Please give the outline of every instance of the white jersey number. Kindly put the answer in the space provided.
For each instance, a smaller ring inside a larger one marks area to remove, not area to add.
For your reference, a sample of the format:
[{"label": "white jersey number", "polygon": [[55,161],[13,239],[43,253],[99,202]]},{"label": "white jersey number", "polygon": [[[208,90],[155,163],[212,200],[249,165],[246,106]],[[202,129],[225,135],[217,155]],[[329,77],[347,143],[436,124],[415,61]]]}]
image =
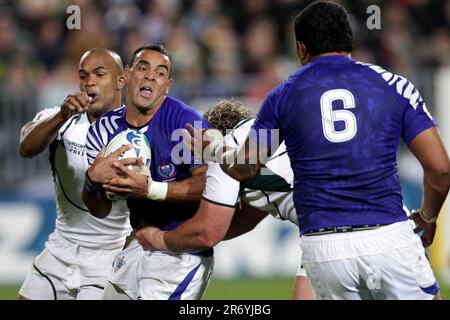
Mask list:
[{"label": "white jersey number", "polygon": [[[345,109],[355,108],[355,100],[353,94],[347,90],[343,89],[333,89],[335,90],[330,90],[324,93],[321,98],[321,108],[322,118],[323,132],[327,140],[334,143],[344,142],[352,139],[356,134],[357,130],[356,117],[351,111]],[[332,103],[337,100],[341,100],[343,103],[344,109],[337,110],[333,110]],[[337,121],[343,121],[345,125],[343,130],[336,131],[334,123]]]}]

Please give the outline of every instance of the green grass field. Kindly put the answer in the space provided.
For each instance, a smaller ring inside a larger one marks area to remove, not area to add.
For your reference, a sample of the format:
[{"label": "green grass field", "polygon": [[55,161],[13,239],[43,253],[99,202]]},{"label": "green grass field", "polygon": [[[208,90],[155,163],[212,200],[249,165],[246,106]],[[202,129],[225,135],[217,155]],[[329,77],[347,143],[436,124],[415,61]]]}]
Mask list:
[{"label": "green grass field", "polygon": [[[293,279],[289,278],[276,278],[274,279],[248,279],[226,280],[213,280],[206,292],[204,298],[206,300],[242,300],[246,299],[251,300],[290,300],[291,298],[293,285]],[[16,298],[19,287],[17,286],[6,286],[4,287],[0,287],[0,300],[11,300]],[[450,300],[450,287],[441,287],[441,292],[443,299]]]}]

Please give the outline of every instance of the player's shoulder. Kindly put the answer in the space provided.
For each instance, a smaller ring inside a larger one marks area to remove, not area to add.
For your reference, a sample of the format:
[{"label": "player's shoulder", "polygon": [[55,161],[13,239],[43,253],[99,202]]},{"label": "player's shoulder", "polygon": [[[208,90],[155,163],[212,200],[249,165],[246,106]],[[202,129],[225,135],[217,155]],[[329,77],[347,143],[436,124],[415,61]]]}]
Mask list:
[{"label": "player's shoulder", "polygon": [[[68,119],[66,121],[62,126],[59,131],[61,136],[62,136],[70,130],[74,132],[75,132],[75,134],[85,135],[86,131],[89,126],[89,121],[87,117],[87,113],[85,112],[81,112],[83,113],[79,113],[72,116]],[[83,126],[87,128],[85,130],[81,130],[79,129]]]},{"label": "player's shoulder", "polygon": [[122,117],[125,111],[126,107],[123,105],[115,109],[109,111],[103,114],[99,119],[106,118],[111,118],[119,116]]},{"label": "player's shoulder", "polygon": [[363,62],[355,60],[354,64],[358,71],[367,75],[372,76],[379,79],[384,81],[388,86],[392,86],[403,85],[410,82],[408,79],[400,75],[391,72],[378,65]]},{"label": "player's shoulder", "polygon": [[167,97],[165,102],[169,108],[169,110],[174,111],[180,113],[188,113],[199,114],[199,112],[194,108],[181,100],[174,97],[168,96]]},{"label": "player's shoulder", "polygon": [[192,124],[196,121],[201,121],[204,128],[207,124],[204,120],[200,112],[193,107],[182,101],[176,98],[168,96],[166,99],[164,109],[164,113],[163,117],[167,122],[171,122],[177,127],[184,127],[188,123]]},{"label": "player's shoulder", "polygon": [[391,72],[377,65],[358,61],[355,61],[355,65],[366,72],[368,76],[371,76],[377,79],[381,82],[393,92],[396,98],[402,101],[407,101],[415,109],[422,99],[418,91],[410,80],[405,77]]},{"label": "player's shoulder", "polygon": [[94,122],[91,127],[96,128],[97,130],[104,131],[102,130],[112,131],[116,130],[119,125],[118,124],[118,120],[123,118],[126,107],[122,106],[120,107],[112,110],[105,113]]}]

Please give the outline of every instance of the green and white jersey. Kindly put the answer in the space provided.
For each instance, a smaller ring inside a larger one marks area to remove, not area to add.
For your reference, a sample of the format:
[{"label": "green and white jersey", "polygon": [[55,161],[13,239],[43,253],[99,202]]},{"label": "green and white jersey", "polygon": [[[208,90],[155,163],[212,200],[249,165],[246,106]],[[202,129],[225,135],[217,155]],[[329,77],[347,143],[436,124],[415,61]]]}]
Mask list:
[{"label": "green and white jersey", "polygon": [[[209,164],[206,176],[206,184],[202,199],[223,206],[235,207],[238,200],[244,201],[252,206],[268,213],[277,218],[284,220],[288,220],[298,225],[297,216],[293,201],[293,173],[284,142],[276,151],[255,178],[241,185],[238,181],[233,179],[222,171],[219,164],[215,163]],[[224,138],[226,144],[232,147],[238,147],[244,142],[255,119],[252,119],[238,124],[233,131],[227,134]]]}]

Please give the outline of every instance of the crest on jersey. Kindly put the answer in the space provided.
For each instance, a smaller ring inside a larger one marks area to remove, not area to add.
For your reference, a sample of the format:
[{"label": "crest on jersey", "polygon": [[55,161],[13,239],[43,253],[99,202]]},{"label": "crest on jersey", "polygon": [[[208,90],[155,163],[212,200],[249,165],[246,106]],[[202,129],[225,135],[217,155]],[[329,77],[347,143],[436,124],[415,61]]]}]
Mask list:
[{"label": "crest on jersey", "polygon": [[121,255],[115,259],[113,266],[113,271],[116,272],[127,263],[125,261],[125,256],[123,255]]},{"label": "crest on jersey", "polygon": [[164,160],[158,167],[157,170],[161,178],[165,179],[169,179],[173,178],[176,174],[175,166],[171,163],[167,161]]}]

